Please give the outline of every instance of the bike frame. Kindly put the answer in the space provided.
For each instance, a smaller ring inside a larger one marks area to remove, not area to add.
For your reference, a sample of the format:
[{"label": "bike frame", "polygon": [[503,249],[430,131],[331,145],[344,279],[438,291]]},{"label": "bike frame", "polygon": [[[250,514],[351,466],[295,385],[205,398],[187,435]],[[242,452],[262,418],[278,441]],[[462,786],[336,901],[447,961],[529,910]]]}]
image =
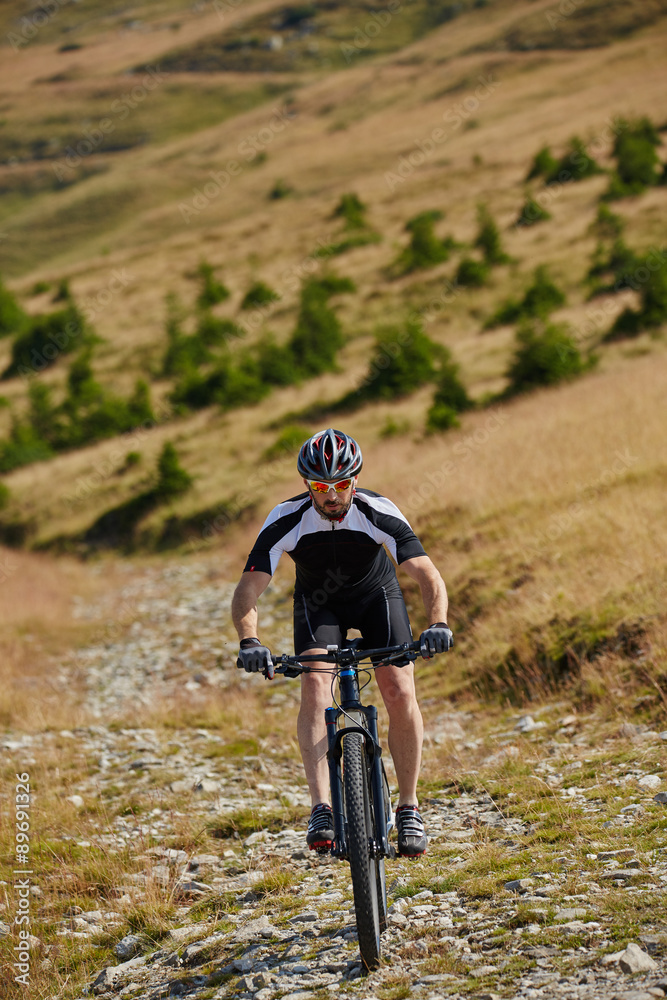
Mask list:
[{"label": "bike frame", "polygon": [[[326,654],[310,654],[299,657],[284,655],[275,659],[276,673],[307,672],[311,669],[306,664],[311,661],[336,663],[339,688],[339,706],[325,709],[325,718],[328,748],[327,753],[335,837],[331,852],[332,856],[349,861],[345,819],[342,772],[341,765],[343,739],[352,733],[362,734],[369,765],[375,829],[373,843],[369,846],[373,858],[394,857],[395,853],[389,844],[384,802],[382,749],[379,741],[377,723],[378,714],[375,706],[361,704],[358,665],[361,660],[382,656],[381,664],[388,664],[400,659],[414,661],[421,653],[420,643],[413,642],[379,649],[359,650],[353,646],[342,648],[335,646],[328,647]],[[344,725],[339,725],[342,716]]]},{"label": "bike frame", "polygon": [[[305,654],[299,657],[284,656],[273,658],[264,675],[271,677],[277,672],[293,677],[313,669],[305,664],[311,662],[335,664],[334,675],[338,683],[338,696],[334,695],[334,705],[325,710],[327,751],[334,833],[330,854],[350,864],[361,959],[369,972],[380,964],[380,938],[387,925],[387,897],[384,858],[396,856],[389,842],[389,825],[392,815],[391,803],[378,735],[376,706],[362,704],[358,671],[379,668],[390,664],[403,665],[429,653],[416,642],[378,649],[361,650],[355,641],[349,647],[328,646],[326,653]],[[369,667],[359,665],[364,660],[370,660]]]}]

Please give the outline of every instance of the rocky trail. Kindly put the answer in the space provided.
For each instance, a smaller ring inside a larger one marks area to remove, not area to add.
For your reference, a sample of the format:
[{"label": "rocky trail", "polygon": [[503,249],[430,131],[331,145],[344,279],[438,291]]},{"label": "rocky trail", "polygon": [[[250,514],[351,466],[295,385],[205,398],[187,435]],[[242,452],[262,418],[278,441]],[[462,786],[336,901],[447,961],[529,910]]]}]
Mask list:
[{"label": "rocky trail", "polygon": [[[102,623],[99,640],[72,655],[59,682],[86,673],[88,709],[98,722],[69,730],[4,734],[0,740],[4,771],[36,773],[32,823],[35,851],[31,889],[31,973],[53,987],[38,996],[152,999],[170,996],[304,1000],[345,995],[386,1000],[451,996],[643,1000],[667,995],[667,734],[629,723],[605,730],[557,705],[544,705],[530,714],[489,718],[484,713],[424,704],[429,730],[423,770],[429,781],[421,800],[431,845],[425,858],[387,862],[390,910],[380,969],[364,976],[359,960],[348,866],[306,850],[304,830],[309,801],[296,759],[268,744],[261,750],[208,728],[126,725],[122,719],[127,707],[184,691],[203,695],[233,681],[243,689],[260,679],[235,676],[227,613],[229,588],[202,566],[152,568],[130,578],[111,606],[79,605],[79,615]],[[266,712],[279,722],[296,705],[296,685],[281,681],[267,698]],[[58,976],[64,946],[87,956],[75,990]],[[12,875],[4,875],[0,935],[12,937]],[[271,622],[273,644],[289,647],[289,621],[277,600]],[[40,840],[65,860],[40,872]],[[67,900],[67,865],[77,878]]]}]

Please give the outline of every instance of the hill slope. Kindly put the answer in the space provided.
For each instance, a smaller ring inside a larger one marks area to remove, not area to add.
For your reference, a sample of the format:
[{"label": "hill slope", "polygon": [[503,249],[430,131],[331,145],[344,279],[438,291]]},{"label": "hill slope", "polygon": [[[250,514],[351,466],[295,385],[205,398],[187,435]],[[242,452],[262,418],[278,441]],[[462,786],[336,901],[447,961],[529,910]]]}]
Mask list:
[{"label": "hill slope", "polygon": [[[600,167],[610,170],[614,142],[627,123],[647,114],[661,126],[665,22],[662,4],[588,5],[565,16],[559,7],[518,2],[398,7],[316,4],[309,11],[268,3],[229,7],[159,3],[128,6],[113,16],[94,3],[64,6],[24,45],[10,42],[0,72],[8,100],[2,130],[2,270],[30,314],[54,309],[54,291],[63,279],[99,337],[90,355],[96,381],[108,392],[127,397],[139,375],[148,378],[155,416],[129,433],[16,469],[4,478],[11,495],[2,516],[4,539],[49,549],[89,552],[113,521],[130,550],[219,546],[239,557],[272,502],[294,490],[293,445],[323,422],[343,422],[364,443],[367,483],[402,502],[447,574],[462,625],[477,624],[470,672],[486,684],[500,665],[514,677],[545,661],[568,673],[573,640],[579,664],[597,660],[625,621],[659,613],[652,595],[665,583],[642,525],[652,523],[657,538],[665,514],[658,499],[665,468],[659,417],[666,360],[663,343],[647,335],[598,347],[598,369],[572,385],[489,406],[488,398],[503,389],[516,342],[513,324],[488,327],[489,318],[508,297],[523,295],[538,264],[546,265],[566,299],[552,317],[569,322],[575,350],[588,351],[626,307],[637,308],[644,280],[590,300],[587,273],[601,239],[598,213],[610,176],[597,172],[575,183],[526,179],[536,154],[547,143],[558,159],[577,135]],[[267,400],[228,412],[216,405],[188,411],[173,402],[174,378],[164,374],[166,293],[180,297],[187,335],[196,328],[200,262],[206,261],[231,292],[211,315],[244,326],[246,336],[226,350],[239,359],[269,331],[284,346],[299,318],[302,283],[334,272],[353,279],[357,290],[331,299],[345,336],[335,370],[271,392]],[[432,387],[341,415],[329,405],[367,378],[375,333],[394,323],[370,381],[403,339],[407,318],[418,318],[434,344],[450,349],[478,409],[461,415],[461,430],[424,434]],[[612,203],[624,239],[636,254],[661,254],[665,185]],[[63,354],[40,375],[3,381],[2,436],[25,411],[28,384],[49,386],[56,405],[65,395],[71,358]],[[481,288],[463,285],[456,275],[464,257],[480,260],[475,243],[480,203],[488,207],[509,260],[491,267]],[[449,260],[401,274],[397,263],[410,238],[406,223],[434,210],[434,236],[448,244]],[[165,505],[149,502],[160,448],[171,440],[194,485]],[[361,239],[340,250],[351,233],[334,209],[352,191],[367,208]],[[253,280],[272,287],[278,300],[248,312],[240,305]],[[531,226],[515,225],[528,193],[539,200],[552,218]],[[609,522],[632,556],[616,566]],[[235,56],[231,69],[195,57],[208,51]],[[9,363],[11,337],[0,341],[0,366]],[[300,419],[281,449],[280,428]],[[661,627],[651,618],[652,641],[662,648]],[[516,526],[537,542],[510,541]]]}]

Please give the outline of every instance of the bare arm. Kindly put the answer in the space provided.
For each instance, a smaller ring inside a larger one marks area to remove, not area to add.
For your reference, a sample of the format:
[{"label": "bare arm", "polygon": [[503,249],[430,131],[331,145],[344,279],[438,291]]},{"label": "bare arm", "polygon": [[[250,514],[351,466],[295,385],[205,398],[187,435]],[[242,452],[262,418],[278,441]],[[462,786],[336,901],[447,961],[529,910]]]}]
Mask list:
[{"label": "bare arm", "polygon": [[405,560],[399,565],[419,584],[427,619],[430,624],[447,621],[448,599],[445,583],[439,571],[428,556],[424,555]]},{"label": "bare arm", "polygon": [[231,609],[232,619],[240,640],[257,636],[257,626],[258,622],[257,603],[258,599],[268,586],[272,577],[267,573],[259,571],[243,572],[232,599]]}]

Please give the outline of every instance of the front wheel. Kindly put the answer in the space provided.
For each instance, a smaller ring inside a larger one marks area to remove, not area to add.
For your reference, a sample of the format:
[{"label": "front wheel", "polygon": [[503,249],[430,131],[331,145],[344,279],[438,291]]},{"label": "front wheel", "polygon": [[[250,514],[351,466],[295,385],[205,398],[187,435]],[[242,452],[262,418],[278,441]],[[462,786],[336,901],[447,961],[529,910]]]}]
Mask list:
[{"label": "front wheel", "polygon": [[[385,866],[384,857],[379,857],[375,860],[380,932],[383,933],[387,927],[387,900]],[[382,808],[383,814],[382,820],[388,836],[392,822],[391,802],[388,782],[384,764],[381,763],[383,798]],[[378,816],[373,816],[376,823]]]},{"label": "front wheel", "polygon": [[380,959],[380,944],[381,920],[378,896],[379,883],[377,863],[372,850],[374,841],[367,760],[362,736],[357,733],[352,733],[343,739],[343,774],[349,857],[360,952],[362,960],[368,971],[378,967]]}]

